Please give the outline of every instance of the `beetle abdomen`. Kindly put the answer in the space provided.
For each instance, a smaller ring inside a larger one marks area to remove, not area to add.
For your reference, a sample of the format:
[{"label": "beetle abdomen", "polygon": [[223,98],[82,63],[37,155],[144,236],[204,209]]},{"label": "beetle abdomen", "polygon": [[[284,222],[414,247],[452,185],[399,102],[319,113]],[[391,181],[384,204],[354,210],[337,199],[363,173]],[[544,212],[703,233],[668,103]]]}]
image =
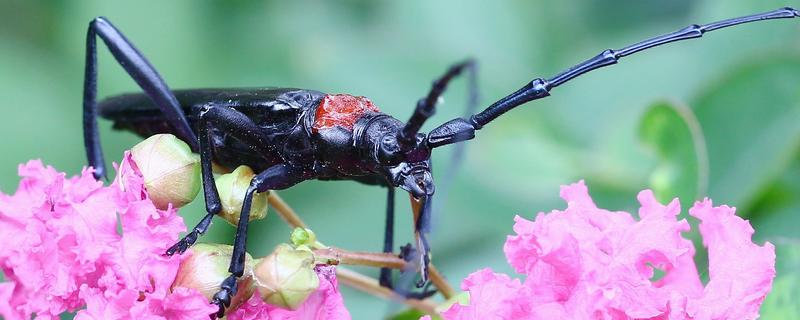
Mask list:
[{"label": "beetle abdomen", "polygon": [[[210,105],[233,108],[243,113],[267,131],[277,134],[288,131],[298,124],[306,110],[318,105],[324,94],[316,91],[287,88],[232,88],[228,89],[203,89],[177,90],[173,91],[193,129],[196,130],[197,110],[201,107]],[[132,131],[145,137],[157,133],[172,133],[171,128],[167,125],[162,113],[145,94],[140,93],[134,94],[125,94],[108,98],[99,103],[98,112],[101,117],[114,121],[115,128]]]},{"label": "beetle abdomen", "polygon": [[[325,94],[316,91],[286,88],[234,88],[232,89],[198,89],[173,91],[187,118],[192,129],[197,133],[199,123],[197,114],[201,107],[210,106],[232,108],[244,114],[262,128],[274,153],[267,155],[254,154],[251,148],[212,126],[211,131],[212,148],[215,159],[218,163],[235,168],[241,164],[246,164],[257,170],[278,162],[296,162],[309,158],[305,154],[314,150],[297,150],[298,141],[309,141],[310,122],[306,124],[308,112],[313,112]],[[131,131],[143,137],[159,133],[175,133],[158,107],[144,93],[120,95],[108,98],[100,102],[98,111],[101,117],[114,121],[114,129]]]}]

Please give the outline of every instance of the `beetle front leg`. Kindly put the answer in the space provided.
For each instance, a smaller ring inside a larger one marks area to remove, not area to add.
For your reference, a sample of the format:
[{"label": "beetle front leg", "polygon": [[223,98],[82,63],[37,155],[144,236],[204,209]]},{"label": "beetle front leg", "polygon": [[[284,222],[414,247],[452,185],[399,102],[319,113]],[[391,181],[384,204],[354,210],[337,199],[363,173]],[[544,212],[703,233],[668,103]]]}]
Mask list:
[{"label": "beetle front leg", "polygon": [[251,181],[244,198],[234,242],[234,247],[231,262],[228,271],[232,274],[222,282],[220,291],[215,294],[211,302],[219,306],[218,317],[223,317],[225,310],[230,304],[231,298],[236,294],[237,288],[236,280],[243,275],[245,266],[247,232],[250,212],[253,197],[256,192],[265,192],[269,190],[280,189],[284,189],[294,185],[304,179],[300,172],[296,172],[293,167],[287,164],[278,164],[269,168],[255,176]]},{"label": "beetle front leg", "polygon": [[398,141],[403,149],[407,149],[411,148],[415,145],[416,135],[426,120],[435,114],[436,105],[451,81],[465,70],[469,72],[468,103],[468,112],[471,114],[477,106],[477,87],[475,77],[475,72],[476,64],[474,60],[470,59],[454,65],[449,68],[446,73],[434,81],[428,94],[419,100],[412,115],[398,135]]},{"label": "beetle front leg", "polygon": [[[387,203],[385,229],[383,253],[393,253],[394,239],[393,233],[394,231],[394,207],[395,193],[394,187],[390,186],[387,186]],[[379,281],[380,285],[388,288],[392,288],[392,269],[384,267],[380,271]]]},{"label": "beetle front leg", "polygon": [[[474,114],[477,110],[480,95],[477,80],[478,67],[476,62],[473,60],[468,60],[464,66],[466,69],[467,75],[467,103],[464,116],[468,116]],[[440,199],[446,199],[446,194],[463,160],[465,152],[466,144],[457,144],[453,149],[449,164],[445,167],[445,171],[438,183],[442,186],[440,189]]]},{"label": "beetle front leg", "polygon": [[430,263],[430,247],[427,239],[427,235],[430,231],[430,223],[432,204],[432,195],[429,195],[421,200],[420,207],[414,221],[415,235],[417,242],[418,255],[420,268],[420,273],[421,279],[416,284],[418,288],[424,287],[428,280],[428,267]]}]

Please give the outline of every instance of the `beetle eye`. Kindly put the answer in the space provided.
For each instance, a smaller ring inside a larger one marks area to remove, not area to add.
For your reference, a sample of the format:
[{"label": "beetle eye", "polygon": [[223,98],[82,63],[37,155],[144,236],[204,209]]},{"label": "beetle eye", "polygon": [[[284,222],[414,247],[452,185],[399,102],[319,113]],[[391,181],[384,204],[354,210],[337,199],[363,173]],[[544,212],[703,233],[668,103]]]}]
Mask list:
[{"label": "beetle eye", "polygon": [[402,161],[402,153],[396,138],[395,136],[390,134],[382,137],[381,142],[378,149],[378,159],[382,165],[390,166],[394,166],[398,164]]}]

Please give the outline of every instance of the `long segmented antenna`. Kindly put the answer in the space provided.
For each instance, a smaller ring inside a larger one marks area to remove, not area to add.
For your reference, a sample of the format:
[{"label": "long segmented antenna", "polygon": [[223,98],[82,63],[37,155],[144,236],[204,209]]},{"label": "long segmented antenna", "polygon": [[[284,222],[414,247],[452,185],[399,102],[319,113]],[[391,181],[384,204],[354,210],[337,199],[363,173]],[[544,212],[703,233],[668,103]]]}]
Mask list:
[{"label": "long segmented antenna", "polygon": [[527,102],[549,96],[551,90],[583,74],[599,68],[615,64],[623,57],[654,47],[673,42],[702,37],[704,33],[728,27],[746,23],[767,20],[800,17],[800,12],[790,7],[786,7],[778,10],[715,22],[704,25],[692,25],[674,32],[659,36],[616,50],[609,49],[590,59],[576,65],[549,79],[536,78],[522,88],[492,104],[483,111],[466,119],[459,118],[449,121],[430,132],[427,139],[428,147],[433,148],[474,138],[474,132],[508,111]]}]

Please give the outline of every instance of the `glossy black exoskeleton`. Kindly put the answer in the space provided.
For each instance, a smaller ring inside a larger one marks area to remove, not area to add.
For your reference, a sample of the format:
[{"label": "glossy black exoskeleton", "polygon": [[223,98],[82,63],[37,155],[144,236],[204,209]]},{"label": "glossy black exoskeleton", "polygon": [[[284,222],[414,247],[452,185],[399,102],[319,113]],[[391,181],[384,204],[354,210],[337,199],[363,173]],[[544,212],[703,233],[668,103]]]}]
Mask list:
[{"label": "glossy black exoskeleton", "polygon": [[[287,188],[308,179],[349,180],[388,187],[387,227],[383,250],[392,252],[392,238],[394,187],[402,188],[422,204],[415,222],[421,285],[426,281],[429,250],[426,238],[434,189],[430,159],[431,151],[435,148],[475,138],[475,132],[504,113],[527,102],[549,96],[551,90],[587,72],[617,63],[620,58],[666,43],[700,37],[706,32],[749,22],[800,16],[796,9],[784,8],[778,10],[701,25],[693,25],[616,50],[607,50],[549,79],[537,78],[476,114],[448,121],[425,135],[419,132],[423,123],[435,112],[435,105],[451,80],[465,71],[471,75],[471,101],[475,101],[474,62],[468,61],[453,66],[433,84],[431,91],[419,101],[410,119],[405,123],[381,112],[367,98],[341,94],[327,94],[310,90],[278,88],[206,89],[172,91],[141,53],[106,18],[96,18],[89,24],[84,89],[84,136],[89,164],[94,167],[97,179],[105,175],[105,167],[97,130],[96,118],[98,114],[115,122],[115,128],[130,130],[144,136],[160,133],[172,133],[188,143],[201,157],[202,175],[207,214],[195,228],[168,250],[167,255],[185,251],[209,226],[213,217],[221,208],[211,169],[212,161],[231,168],[246,164],[258,172],[247,190],[234,242],[233,257],[229,269],[231,276],[224,280],[212,302],[221,306],[218,315],[222,315],[236,289],[236,278],[243,274],[249,210],[254,193]],[[145,93],[116,96],[96,104],[97,65],[96,36],[102,39],[115,58]],[[382,269],[381,284],[390,285],[390,273]]]}]

